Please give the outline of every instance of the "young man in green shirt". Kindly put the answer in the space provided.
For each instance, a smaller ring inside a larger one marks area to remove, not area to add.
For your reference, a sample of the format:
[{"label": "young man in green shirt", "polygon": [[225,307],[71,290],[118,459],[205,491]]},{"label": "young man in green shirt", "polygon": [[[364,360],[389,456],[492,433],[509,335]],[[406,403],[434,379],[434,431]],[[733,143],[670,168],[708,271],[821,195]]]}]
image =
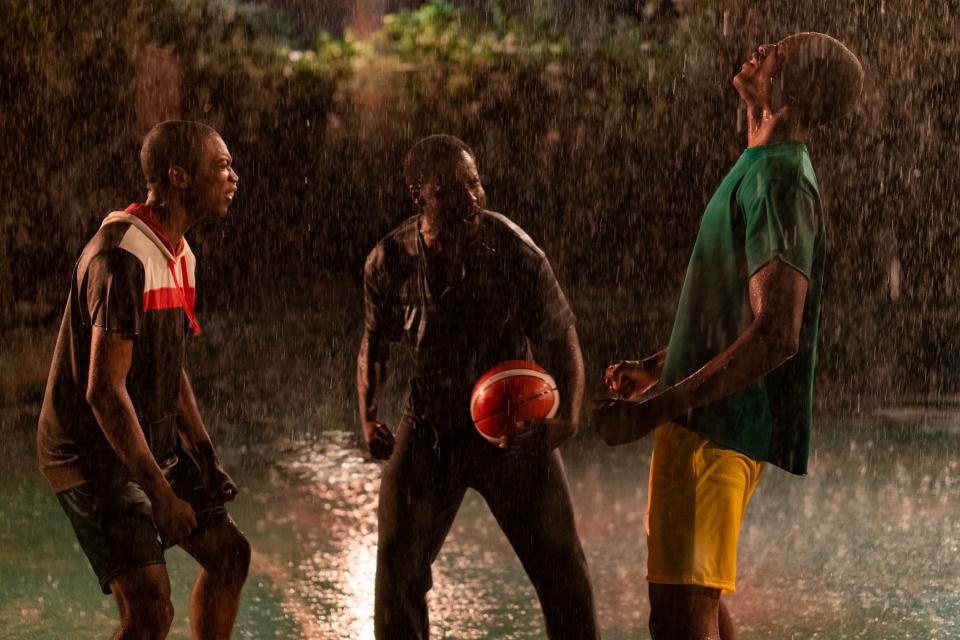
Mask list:
[{"label": "young man in green shirt", "polygon": [[862,88],[863,72],[855,56],[841,42],[820,33],[801,33],[774,44],[761,44],[732,80],[747,108],[748,146],[707,205],[686,275],[667,352],[636,362],[622,362],[607,368],[606,379],[614,397],[593,413],[599,431],[609,445],[634,441],[658,427],[650,476],[648,515],[648,575],[651,603],[650,630],[655,639],[734,638],[734,629],[720,594],[735,590],[736,546],[741,518],[766,461],[795,474],[805,474],[809,447],[815,354],[826,243],[818,186],[804,142],[806,130],[846,114]]}]

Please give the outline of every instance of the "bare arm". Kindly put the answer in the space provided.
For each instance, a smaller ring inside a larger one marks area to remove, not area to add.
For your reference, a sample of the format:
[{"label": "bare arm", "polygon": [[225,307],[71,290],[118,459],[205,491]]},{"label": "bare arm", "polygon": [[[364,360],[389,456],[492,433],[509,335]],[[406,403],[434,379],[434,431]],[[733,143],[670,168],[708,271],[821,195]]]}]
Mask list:
[{"label": "bare arm", "polygon": [[185,370],[181,370],[179,395],[178,402],[179,431],[185,442],[192,452],[199,457],[216,457],[206,428],[200,416],[198,405],[189,380]]},{"label": "bare arm", "polygon": [[360,419],[364,434],[365,441],[372,456],[378,459],[387,459],[392,452],[394,444],[394,436],[387,426],[377,420],[379,393],[387,377],[387,365],[389,358],[389,344],[368,331],[365,330],[360,346],[357,362],[356,378]]},{"label": "bare arm", "polygon": [[528,422],[520,427],[517,435],[511,438],[505,437],[501,438],[500,447],[523,453],[535,454],[548,452],[578,433],[585,379],[583,359],[575,326],[571,325],[559,338],[545,343],[538,351],[537,357],[551,369],[555,371],[561,402],[556,418]]},{"label": "bare arm", "polygon": [[620,361],[607,367],[604,374],[604,381],[609,391],[613,392],[616,398],[639,401],[643,394],[655,386],[659,381],[666,357],[667,348],[665,347],[660,350],[639,360]]},{"label": "bare arm", "polygon": [[[544,362],[556,363],[557,380],[561,403],[556,417],[570,422],[578,428],[584,390],[585,378],[583,359],[578,337],[575,326],[570,326],[560,338],[544,345]],[[576,433],[575,427],[572,435]]]},{"label": "bare arm", "polygon": [[126,379],[132,363],[133,340],[123,335],[94,325],[92,333],[90,365],[86,398],[107,440],[133,478],[145,491],[153,504],[158,527],[165,539],[173,541],[181,539],[196,527],[195,515],[187,503],[179,500],[164,477],[147,443],[126,387]]},{"label": "bare arm", "polygon": [[594,413],[598,429],[607,444],[614,445],[630,442],[644,436],[658,425],[688,413],[694,409],[717,401],[753,383],[779,366],[797,352],[808,282],[802,274],[788,265],[775,259],[757,271],[748,281],[749,297],[754,320],[732,344],[691,375],[668,388],[638,403],[614,400]]},{"label": "bare arm", "polygon": [[238,494],[236,485],[223,468],[213,446],[208,432],[200,415],[199,408],[186,371],[181,369],[180,386],[178,398],[178,426],[181,437],[201,467],[206,488],[211,495],[226,500],[231,500]]}]

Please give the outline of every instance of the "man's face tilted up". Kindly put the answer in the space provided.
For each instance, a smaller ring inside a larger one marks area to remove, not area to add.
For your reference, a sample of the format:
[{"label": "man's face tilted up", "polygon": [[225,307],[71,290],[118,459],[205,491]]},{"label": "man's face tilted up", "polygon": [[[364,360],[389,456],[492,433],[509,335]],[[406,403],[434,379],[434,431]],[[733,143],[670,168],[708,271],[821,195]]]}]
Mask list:
[{"label": "man's face tilted up", "polygon": [[781,72],[785,55],[783,42],[776,44],[762,44],[757,47],[748,61],[744,62],[732,82],[743,100],[748,105],[771,110],[776,110],[780,105],[783,87],[776,81],[782,77]]}]

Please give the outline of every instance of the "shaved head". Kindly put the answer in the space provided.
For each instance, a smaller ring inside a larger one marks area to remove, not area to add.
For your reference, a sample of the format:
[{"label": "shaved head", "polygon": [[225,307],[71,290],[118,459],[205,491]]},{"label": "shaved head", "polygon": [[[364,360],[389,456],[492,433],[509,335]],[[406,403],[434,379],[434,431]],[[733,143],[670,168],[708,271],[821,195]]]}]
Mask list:
[{"label": "shaved head", "polygon": [[409,189],[419,189],[423,183],[435,178],[442,172],[451,172],[461,153],[465,153],[475,160],[475,156],[472,150],[461,140],[455,136],[442,134],[429,136],[420,140],[409,149],[405,156],[403,163],[404,178]]},{"label": "shaved head", "polygon": [[141,168],[149,188],[167,188],[167,171],[172,166],[180,166],[187,170],[190,174],[194,174],[203,152],[203,142],[207,137],[220,135],[212,128],[199,122],[175,120],[170,120],[156,124],[145,136],[140,155]]}]

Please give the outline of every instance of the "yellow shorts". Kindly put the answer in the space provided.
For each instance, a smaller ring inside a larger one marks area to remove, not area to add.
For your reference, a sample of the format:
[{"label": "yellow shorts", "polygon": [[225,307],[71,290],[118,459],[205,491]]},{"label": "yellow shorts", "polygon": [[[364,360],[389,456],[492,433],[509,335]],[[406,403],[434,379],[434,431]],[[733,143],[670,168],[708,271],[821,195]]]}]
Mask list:
[{"label": "yellow shorts", "polygon": [[649,482],[646,521],[648,540],[648,582],[664,584],[686,584],[717,588],[727,592],[735,591],[737,544],[740,524],[751,496],[759,480],[764,464],[735,451],[722,447],[696,432],[669,422],[657,428]]}]

